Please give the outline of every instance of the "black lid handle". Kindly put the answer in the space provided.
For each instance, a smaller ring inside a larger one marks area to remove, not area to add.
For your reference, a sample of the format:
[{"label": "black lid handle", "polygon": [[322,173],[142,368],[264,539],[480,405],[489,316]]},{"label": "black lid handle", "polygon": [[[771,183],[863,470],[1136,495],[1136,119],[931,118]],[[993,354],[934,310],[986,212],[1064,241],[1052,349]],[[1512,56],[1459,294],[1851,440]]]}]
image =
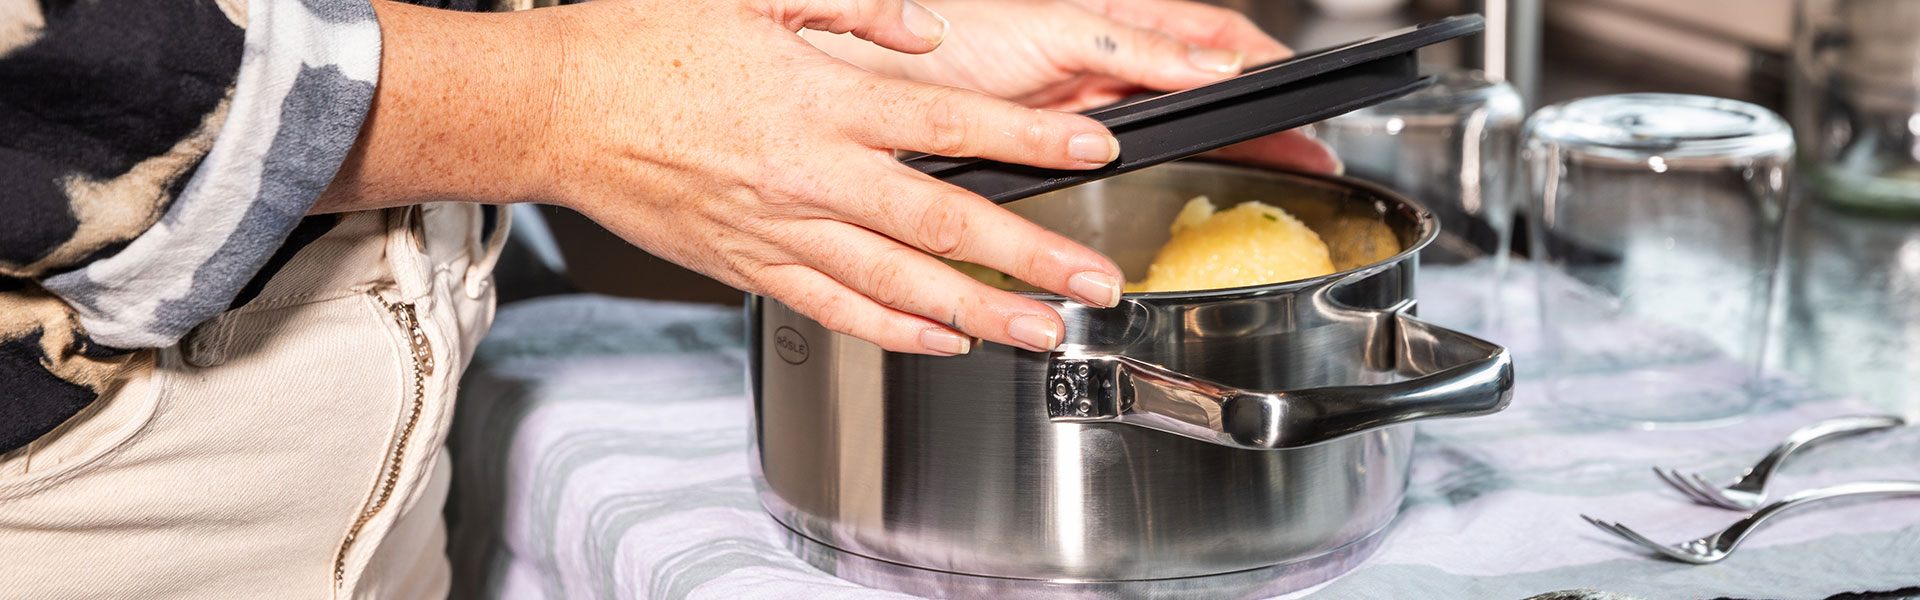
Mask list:
[{"label": "black lid handle", "polygon": [[1337,116],[1415,91],[1431,82],[1419,74],[1415,49],[1482,31],[1483,19],[1477,14],[1450,17],[1344,45],[1297,56],[1251,69],[1239,76],[1192,89],[1135,98],[1085,113],[1106,125],[1120,141],[1122,152],[1116,161],[1093,171],[1046,169],[971,158],[953,158],[922,154],[903,159],[904,164],[1001,204],[1183,158]]}]

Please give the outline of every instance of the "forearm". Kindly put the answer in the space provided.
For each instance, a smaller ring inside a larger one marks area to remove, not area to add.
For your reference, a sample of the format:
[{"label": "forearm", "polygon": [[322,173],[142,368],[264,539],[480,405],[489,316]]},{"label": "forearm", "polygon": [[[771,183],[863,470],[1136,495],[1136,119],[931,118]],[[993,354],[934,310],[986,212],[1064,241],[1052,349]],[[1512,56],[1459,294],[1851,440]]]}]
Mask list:
[{"label": "forearm", "polygon": [[988,95],[872,75],[821,53],[793,33],[801,28],[850,32],[895,52],[929,52],[946,37],[946,24],[905,0],[605,0],[502,15],[452,15],[381,3],[382,74],[363,129],[319,210],[365,209],[434,200],[541,201],[571,207],[636,245],[741,289],[775,298],[839,330],[900,351],[957,354],[969,348],[968,336],[1045,351],[1060,342],[1058,315],[1045,304],[984,286],[946,267],[927,253],[995,268],[1042,288],[1105,307],[1117,302],[1119,273],[1107,258],[892,160],[894,149],[976,157],[1046,168],[1095,168],[1113,160],[1118,144],[1097,122],[1083,116],[1035,110]]},{"label": "forearm", "polygon": [[313,214],[382,208],[431,201],[519,202],[542,199],[545,189],[542,147],[561,68],[562,30],[545,11],[511,14],[458,13],[379,0],[373,3],[382,29],[381,73],[372,106],[346,161],[312,210]]}]

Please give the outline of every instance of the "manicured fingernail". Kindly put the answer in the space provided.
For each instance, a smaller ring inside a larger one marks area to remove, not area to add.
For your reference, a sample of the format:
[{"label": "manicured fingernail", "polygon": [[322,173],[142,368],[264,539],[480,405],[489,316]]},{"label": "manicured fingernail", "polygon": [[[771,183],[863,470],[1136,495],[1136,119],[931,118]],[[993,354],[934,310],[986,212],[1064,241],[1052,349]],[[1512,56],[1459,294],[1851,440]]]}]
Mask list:
[{"label": "manicured fingernail", "polygon": [[1221,74],[1237,72],[1241,67],[1244,60],[1244,53],[1240,51],[1196,46],[1189,46],[1188,60],[1193,67],[1202,71]]},{"label": "manicured fingernail", "polygon": [[1070,157],[1084,162],[1097,163],[1109,163],[1118,157],[1120,150],[1118,139],[1112,136],[1093,133],[1081,133],[1070,139],[1068,151]]},{"label": "manicured fingernail", "polygon": [[1069,281],[1069,289],[1085,303],[1104,308],[1116,306],[1121,296],[1122,288],[1114,278],[1103,273],[1090,271],[1073,275]]},{"label": "manicured fingernail", "polygon": [[1058,345],[1060,336],[1058,330],[1052,321],[1038,316],[1026,315],[1014,318],[1009,327],[1009,335],[1029,347],[1043,351],[1050,351]]},{"label": "manicured fingernail", "polygon": [[1322,147],[1332,162],[1330,169],[1331,174],[1336,175],[1344,175],[1345,171],[1345,166],[1344,162],[1330,144],[1310,134],[1307,138]]},{"label": "manicured fingernail", "polygon": [[932,44],[938,44],[942,42],[948,30],[949,26],[947,19],[912,0],[903,0],[902,17],[905,25],[914,35]]},{"label": "manicured fingernail", "polygon": [[951,355],[967,354],[970,350],[971,346],[970,340],[966,337],[945,329],[937,328],[930,328],[923,331],[920,337],[920,341],[925,348],[931,351]]}]

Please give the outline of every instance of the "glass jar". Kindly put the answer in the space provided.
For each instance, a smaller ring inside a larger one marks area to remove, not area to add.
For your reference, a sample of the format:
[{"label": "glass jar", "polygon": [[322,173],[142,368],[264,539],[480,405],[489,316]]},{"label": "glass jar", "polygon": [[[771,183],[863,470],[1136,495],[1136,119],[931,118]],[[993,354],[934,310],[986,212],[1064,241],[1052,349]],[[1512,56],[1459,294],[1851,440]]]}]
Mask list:
[{"label": "glass jar", "polygon": [[1549,398],[1586,416],[1645,428],[1718,425],[1744,417],[1759,396],[1772,328],[1794,147],[1792,133],[1783,119],[1759,106],[1727,99],[1671,94],[1627,94],[1579,99],[1542,108],[1527,120],[1523,144],[1530,195],[1529,245],[1538,288],[1540,347]]},{"label": "glass jar", "polygon": [[1433,299],[1425,307],[1437,321],[1482,336],[1499,327],[1502,313],[1501,285],[1507,273],[1515,200],[1518,196],[1517,145],[1524,114],[1522,98],[1509,84],[1490,80],[1480,71],[1449,71],[1434,73],[1434,84],[1412,94],[1315,124],[1313,132],[1344,160],[1348,174],[1406,193],[1436,213],[1442,225],[1440,238],[1422,254],[1423,263],[1442,266],[1422,276],[1461,279],[1466,293],[1459,298]]},{"label": "glass jar", "polygon": [[1920,3],[1913,0],[1802,0],[1797,14],[1789,108],[1799,141],[1801,173],[1819,199],[1843,209],[1889,216],[1920,217],[1920,32]]}]

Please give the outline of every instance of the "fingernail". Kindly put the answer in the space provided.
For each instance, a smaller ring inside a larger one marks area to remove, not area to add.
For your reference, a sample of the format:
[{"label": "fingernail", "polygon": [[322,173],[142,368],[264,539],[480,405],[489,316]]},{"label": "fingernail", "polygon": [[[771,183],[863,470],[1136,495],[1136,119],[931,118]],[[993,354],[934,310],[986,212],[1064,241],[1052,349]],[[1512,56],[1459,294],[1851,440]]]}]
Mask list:
[{"label": "fingernail", "polygon": [[1123,291],[1115,279],[1103,273],[1089,271],[1073,275],[1069,281],[1069,289],[1084,302],[1103,308],[1116,306]]},{"label": "fingernail", "polygon": [[1043,351],[1050,351],[1058,345],[1059,333],[1052,321],[1038,316],[1027,315],[1014,318],[1009,327],[1010,336],[1029,347]]},{"label": "fingernail", "polygon": [[1109,163],[1118,157],[1120,150],[1118,139],[1112,136],[1093,133],[1082,133],[1071,138],[1069,144],[1069,156],[1076,160],[1093,163]]},{"label": "fingernail", "polygon": [[1190,46],[1188,57],[1190,63],[1194,68],[1211,73],[1233,73],[1240,69],[1244,60],[1244,53],[1240,51],[1196,46]]},{"label": "fingernail", "polygon": [[926,349],[936,352],[951,355],[967,354],[970,350],[971,344],[968,338],[942,328],[928,328],[920,335],[920,341]]},{"label": "fingernail", "polygon": [[942,42],[948,30],[949,24],[947,19],[912,0],[903,0],[902,16],[905,26],[915,35],[932,44],[938,44]]},{"label": "fingernail", "polygon": [[1310,134],[1307,139],[1311,140],[1317,144],[1325,150],[1332,163],[1330,170],[1331,174],[1336,175],[1344,175],[1345,171],[1345,164],[1333,147],[1325,141],[1318,138]]}]

